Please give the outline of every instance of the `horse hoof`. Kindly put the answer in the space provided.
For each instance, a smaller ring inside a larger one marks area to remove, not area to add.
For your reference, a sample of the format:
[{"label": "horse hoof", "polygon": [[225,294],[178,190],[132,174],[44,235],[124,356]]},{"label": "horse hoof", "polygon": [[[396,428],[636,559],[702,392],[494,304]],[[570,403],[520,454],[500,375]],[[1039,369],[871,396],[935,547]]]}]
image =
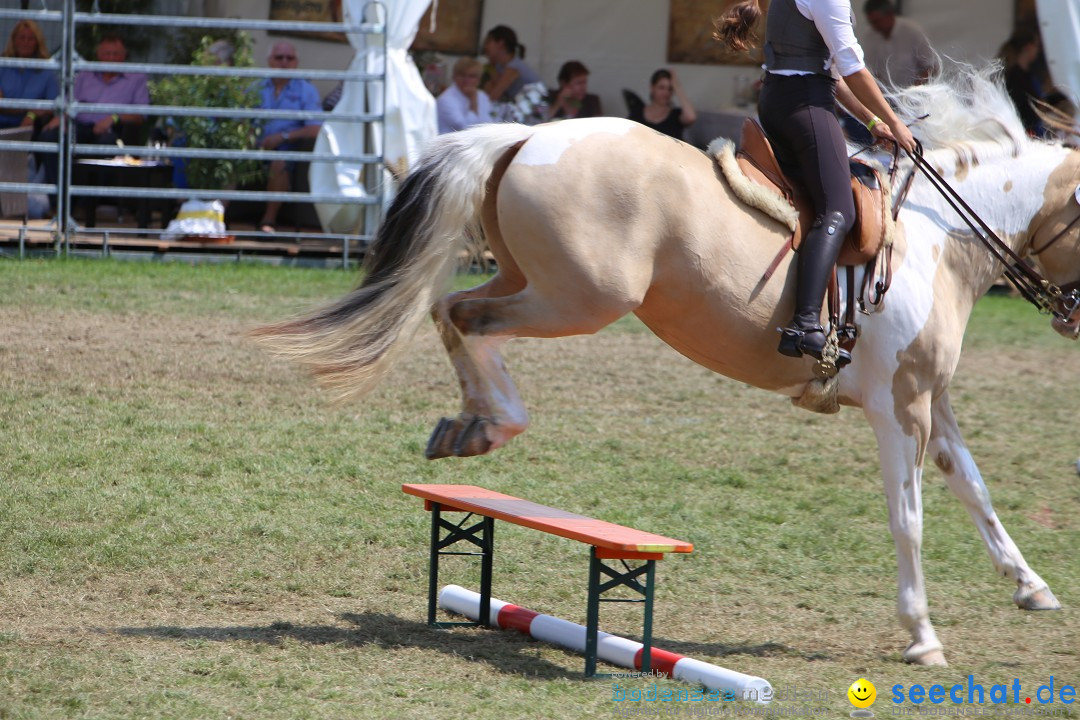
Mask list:
[{"label": "horse hoof", "polygon": [[907,663],[915,665],[930,666],[947,666],[948,664],[943,653],[943,648],[939,642],[935,641],[933,642],[913,643],[903,652],[903,660]]},{"label": "horse hoof", "polygon": [[486,454],[492,448],[492,443],[488,438],[485,431],[486,426],[489,425],[489,420],[475,415],[459,434],[454,446],[454,455],[461,457],[468,457]]},{"label": "horse hoof", "polygon": [[464,415],[457,418],[442,418],[432,433],[425,450],[425,457],[430,460],[448,457],[468,457],[486,454],[492,449],[493,443],[488,437],[486,429],[492,423],[489,419],[471,415]]},{"label": "horse hoof", "polygon": [[1045,585],[1039,588],[1033,589],[1019,588],[1014,595],[1014,601],[1020,609],[1032,611],[1053,610],[1057,610],[1061,609],[1061,605],[1049,588]]},{"label": "horse hoof", "polygon": [[443,417],[440,420],[429,439],[428,443],[425,450],[425,457],[430,460],[448,457],[453,455],[450,432],[454,425],[454,419]]}]

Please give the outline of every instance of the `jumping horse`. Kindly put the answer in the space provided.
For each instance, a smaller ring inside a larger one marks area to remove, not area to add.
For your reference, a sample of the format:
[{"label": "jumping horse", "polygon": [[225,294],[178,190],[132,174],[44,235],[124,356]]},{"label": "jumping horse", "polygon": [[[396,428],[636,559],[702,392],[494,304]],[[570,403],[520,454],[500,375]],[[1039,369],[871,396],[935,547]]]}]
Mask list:
[{"label": "jumping horse", "polygon": [[[823,389],[809,358],[793,359],[777,354],[777,329],[793,312],[791,254],[762,287],[764,272],[790,234],[786,226],[738,201],[710,155],[624,119],[593,118],[536,126],[488,125],[436,138],[403,183],[369,251],[366,275],[358,289],[321,311],[254,331],[273,350],[306,366],[342,398],[366,391],[406,348],[413,332],[431,313],[462,385],[463,411],[439,423],[427,448],[429,458],[490,453],[526,429],[529,417],[498,351],[512,337],[559,337],[594,332],[633,312],[661,339],[695,362],[731,378],[802,401]],[[892,288],[882,303],[860,319],[855,359],[834,378],[835,402],[860,408],[875,432],[898,564],[898,616],[912,638],[902,658],[917,664],[946,664],[942,646],[930,622],[921,562],[921,482],[926,459],[938,466],[974,521],[998,573],[1015,582],[1014,602],[1027,611],[1060,607],[1044,579],[1031,569],[997,517],[984,482],[956,424],[948,390],[972,307],[1004,270],[929,181],[916,176],[899,215],[893,254]],[[1056,287],[1080,283],[1080,151],[1027,137],[1007,96],[991,72],[967,70],[892,94],[903,118],[930,116],[913,126],[929,164],[950,183],[994,232]],[[476,288],[444,295],[461,252],[481,232],[497,264],[497,275]],[[1052,322],[1057,331],[1074,341],[1080,334],[1080,313],[1058,307]]]}]

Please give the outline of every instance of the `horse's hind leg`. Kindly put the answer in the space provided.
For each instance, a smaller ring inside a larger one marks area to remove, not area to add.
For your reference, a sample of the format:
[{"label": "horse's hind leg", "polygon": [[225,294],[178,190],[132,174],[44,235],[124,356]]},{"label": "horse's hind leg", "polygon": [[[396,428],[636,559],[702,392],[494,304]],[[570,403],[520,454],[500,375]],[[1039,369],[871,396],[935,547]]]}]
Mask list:
[{"label": "horse's hind leg", "polygon": [[500,280],[498,276],[488,284],[465,292],[448,295],[433,311],[439,331],[461,381],[464,401],[462,413],[455,419],[443,418],[432,435],[425,454],[429,459],[485,454],[503,445],[527,427],[528,415],[498,351],[503,342],[515,337],[557,337],[595,332],[635,308],[627,302],[611,297],[591,295],[588,303],[572,291],[541,293],[531,286],[509,295],[501,294],[516,282]]},{"label": "horse's hind leg", "polygon": [[501,273],[487,283],[472,289],[447,295],[433,309],[435,324],[460,381],[463,397],[463,410],[456,418],[442,418],[432,434],[425,452],[428,460],[451,456],[471,456],[484,454],[504,444],[527,427],[528,416],[497,347],[508,338],[493,338],[484,343],[467,340],[450,319],[451,308],[461,301],[503,295],[521,286]]},{"label": "horse's hind leg", "polygon": [[930,456],[944,474],[949,487],[964,504],[972,518],[985,544],[997,572],[1018,584],[1013,599],[1020,608],[1030,610],[1046,610],[1059,609],[1060,605],[1045,581],[1028,566],[1021,553],[997,517],[980,473],[960,434],[947,393],[943,393],[932,405],[932,428],[929,448]]}]

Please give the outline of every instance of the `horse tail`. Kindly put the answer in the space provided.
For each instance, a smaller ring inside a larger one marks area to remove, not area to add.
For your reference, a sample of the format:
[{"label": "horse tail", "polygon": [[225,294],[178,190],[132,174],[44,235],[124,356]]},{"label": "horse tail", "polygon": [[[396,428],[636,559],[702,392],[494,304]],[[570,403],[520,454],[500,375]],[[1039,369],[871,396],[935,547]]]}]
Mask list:
[{"label": "horse tail", "polygon": [[414,171],[405,178],[365,256],[365,278],[357,288],[338,301],[309,315],[258,328],[251,335],[274,353],[305,366],[341,400],[369,391],[391,366],[437,300],[447,289],[459,254],[470,236],[475,237],[489,178],[500,157],[536,132],[534,128],[512,124],[486,125],[440,136],[429,144]]}]

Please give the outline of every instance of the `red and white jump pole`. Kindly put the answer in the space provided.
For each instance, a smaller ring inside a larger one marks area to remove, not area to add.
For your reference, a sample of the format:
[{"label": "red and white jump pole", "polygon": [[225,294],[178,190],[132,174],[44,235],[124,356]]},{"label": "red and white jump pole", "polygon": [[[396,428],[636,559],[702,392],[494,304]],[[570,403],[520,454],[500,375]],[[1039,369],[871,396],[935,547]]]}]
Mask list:
[{"label": "red and white jump pole", "polygon": [[[761,701],[772,697],[772,688],[769,681],[653,647],[650,652],[651,670],[684,682],[702,685],[710,690],[733,691],[736,698]],[[489,625],[507,629],[515,629],[535,639],[553,643],[580,653],[585,652],[587,630],[584,626],[517,606],[491,597]],[[600,631],[598,635],[597,657],[609,663],[634,670],[640,670],[643,647],[641,643]],[[478,622],[480,613],[480,594],[455,585],[447,585],[440,593],[438,602],[441,608]]]}]

